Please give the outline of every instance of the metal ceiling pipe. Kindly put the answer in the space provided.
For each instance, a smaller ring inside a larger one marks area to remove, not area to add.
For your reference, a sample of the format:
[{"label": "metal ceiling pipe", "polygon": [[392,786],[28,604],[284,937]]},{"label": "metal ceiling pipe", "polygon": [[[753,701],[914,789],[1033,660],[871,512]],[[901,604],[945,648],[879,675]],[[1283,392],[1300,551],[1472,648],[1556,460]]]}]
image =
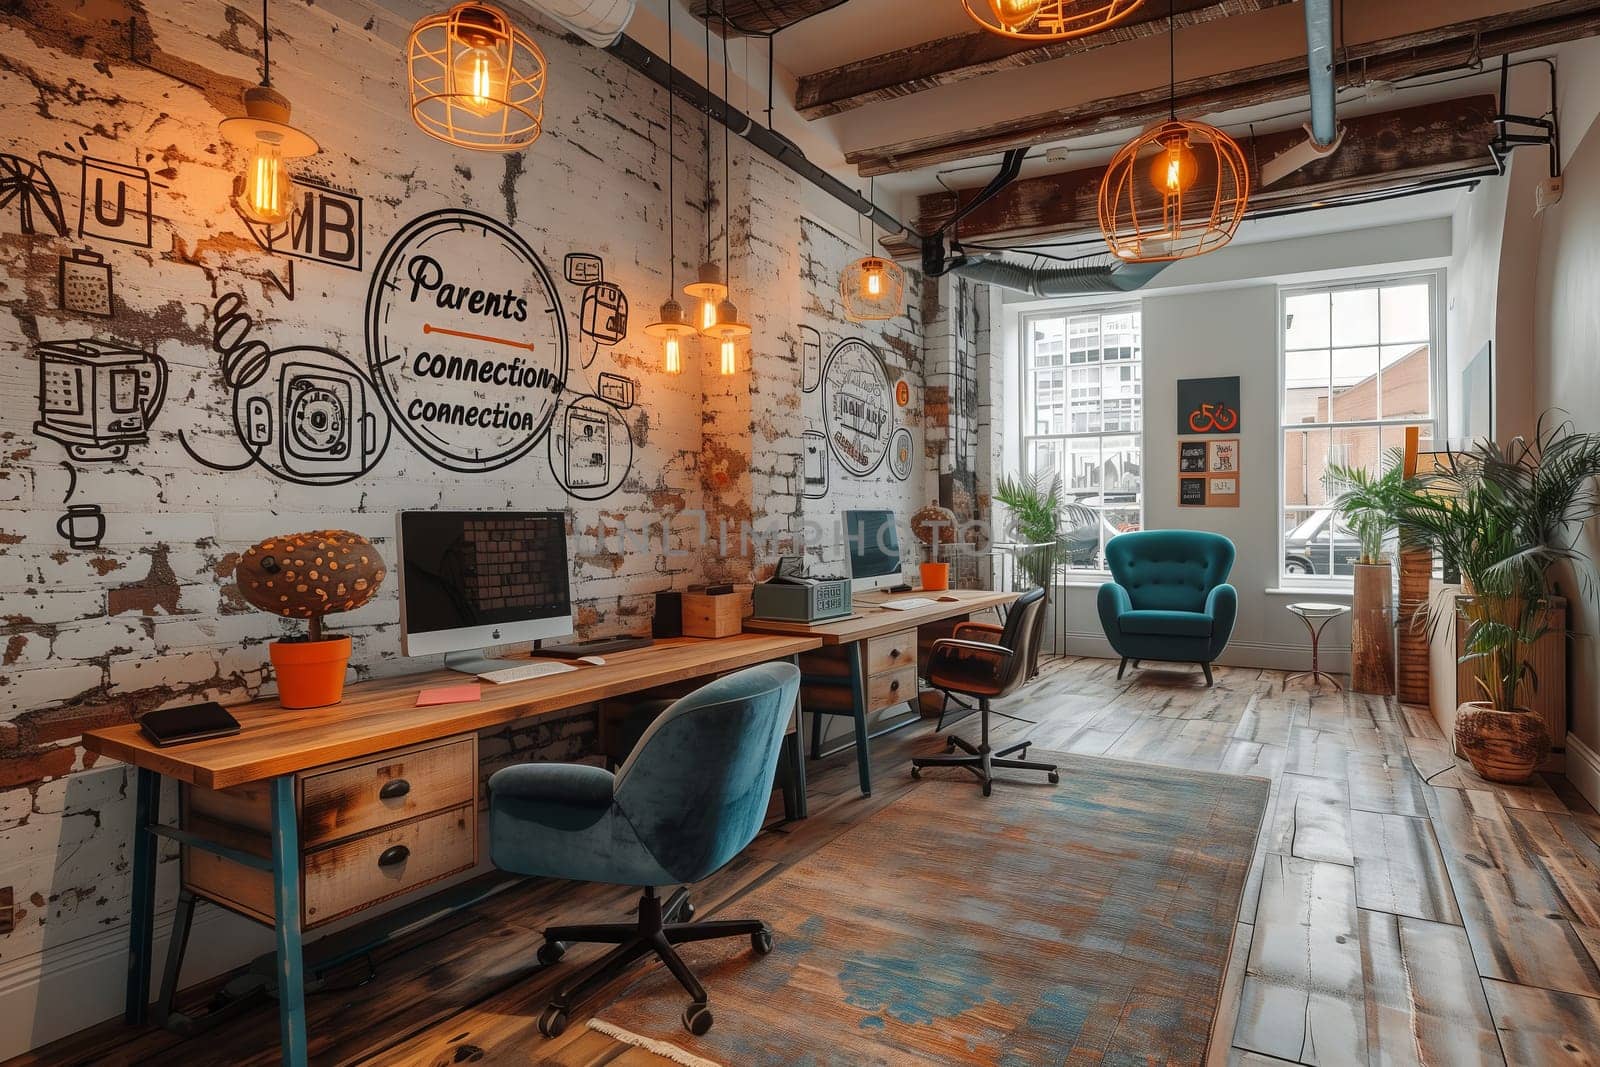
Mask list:
[{"label": "metal ceiling pipe", "polygon": [[1304,0],[1304,14],[1308,47],[1308,66],[1311,112],[1310,134],[1313,142],[1320,148],[1331,148],[1338,140],[1334,70],[1334,29],[1332,0]]},{"label": "metal ceiling pipe", "polygon": [[921,235],[856,191],[807,159],[801,149],[786,138],[756,121],[681,71],[673,72],[667,61],[627,35],[623,33],[605,50],[716,121],[724,123],[728,129],[802,178],[870,220],[876,226],[891,236],[903,234],[920,241]]},{"label": "metal ceiling pipe", "polygon": [[1168,266],[1168,262],[1130,263],[1107,255],[1107,262],[1052,268],[1037,268],[1023,265],[1001,258],[970,259],[953,265],[949,272],[981,283],[999,286],[1042,298],[1050,298],[1113,292],[1131,292],[1143,288]]}]

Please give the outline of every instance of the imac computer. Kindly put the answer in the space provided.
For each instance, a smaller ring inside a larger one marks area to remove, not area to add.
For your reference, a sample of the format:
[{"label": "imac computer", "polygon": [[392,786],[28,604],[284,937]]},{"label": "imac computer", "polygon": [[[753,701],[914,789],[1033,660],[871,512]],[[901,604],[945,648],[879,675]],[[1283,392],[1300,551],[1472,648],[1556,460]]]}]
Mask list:
[{"label": "imac computer", "polygon": [[399,561],[402,651],[409,657],[445,653],[447,666],[464,673],[481,674],[526,662],[485,658],[482,651],[488,646],[561,637],[573,632],[564,512],[446,511],[406,511],[398,516],[397,556]]},{"label": "imac computer", "polygon": [[899,587],[904,584],[895,513],[887,510],[846,510],[842,516],[852,590],[858,592]]}]

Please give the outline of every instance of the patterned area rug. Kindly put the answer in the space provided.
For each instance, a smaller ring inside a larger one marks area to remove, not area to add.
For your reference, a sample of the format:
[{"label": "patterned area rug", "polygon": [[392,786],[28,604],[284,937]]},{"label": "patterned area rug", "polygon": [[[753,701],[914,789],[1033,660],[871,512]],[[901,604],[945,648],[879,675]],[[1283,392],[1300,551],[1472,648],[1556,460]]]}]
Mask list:
[{"label": "patterned area rug", "polygon": [[1020,1067],[1069,1063],[1201,1063],[1215,1017],[1237,915],[1270,787],[1265,780],[1055,754],[1063,775],[1059,787],[1006,782],[984,799],[973,781],[926,777],[905,795],[731,906],[726,917],[763,917],[775,928],[776,950],[760,959],[739,939],[686,946],[682,953],[708,988],[716,1025],[697,1039],[680,1027],[686,996],[664,968],[651,968],[597,1015],[608,1024],[738,1067],[785,1064],[838,1065],[954,1063]]}]

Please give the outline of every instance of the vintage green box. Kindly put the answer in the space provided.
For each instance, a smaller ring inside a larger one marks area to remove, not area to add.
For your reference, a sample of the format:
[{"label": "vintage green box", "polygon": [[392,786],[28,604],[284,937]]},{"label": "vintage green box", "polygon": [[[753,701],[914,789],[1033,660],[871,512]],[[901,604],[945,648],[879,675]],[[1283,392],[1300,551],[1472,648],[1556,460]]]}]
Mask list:
[{"label": "vintage green box", "polygon": [[817,580],[788,581],[778,580],[757,584],[753,590],[753,615],[759,618],[800,622],[813,622],[850,615],[852,608],[851,582],[847,579],[821,579]]}]

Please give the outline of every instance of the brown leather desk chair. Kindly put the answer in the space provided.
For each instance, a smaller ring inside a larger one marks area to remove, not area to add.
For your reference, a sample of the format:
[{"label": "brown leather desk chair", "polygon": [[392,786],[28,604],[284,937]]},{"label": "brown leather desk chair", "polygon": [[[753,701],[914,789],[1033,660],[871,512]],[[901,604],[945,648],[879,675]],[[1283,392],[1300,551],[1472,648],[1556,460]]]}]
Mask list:
[{"label": "brown leather desk chair", "polygon": [[1010,608],[1004,626],[970,622],[958,625],[952,638],[939,640],[933,646],[927,669],[927,682],[936,689],[978,699],[982,736],[977,747],[953,734],[947,737],[947,751],[963,750],[966,754],[913,758],[913,777],[919,777],[923,767],[963,767],[973,771],[981,782],[984,796],[992,794],[993,768],[1044,771],[1053,785],[1060,781],[1056,765],[1009,758],[1014,753],[1025,753],[1031,742],[1024,741],[993,752],[989,742],[990,700],[1011,694],[1026,682],[1040,631],[1038,623],[1046,605],[1045,589],[1035,587],[1022,595]]}]

